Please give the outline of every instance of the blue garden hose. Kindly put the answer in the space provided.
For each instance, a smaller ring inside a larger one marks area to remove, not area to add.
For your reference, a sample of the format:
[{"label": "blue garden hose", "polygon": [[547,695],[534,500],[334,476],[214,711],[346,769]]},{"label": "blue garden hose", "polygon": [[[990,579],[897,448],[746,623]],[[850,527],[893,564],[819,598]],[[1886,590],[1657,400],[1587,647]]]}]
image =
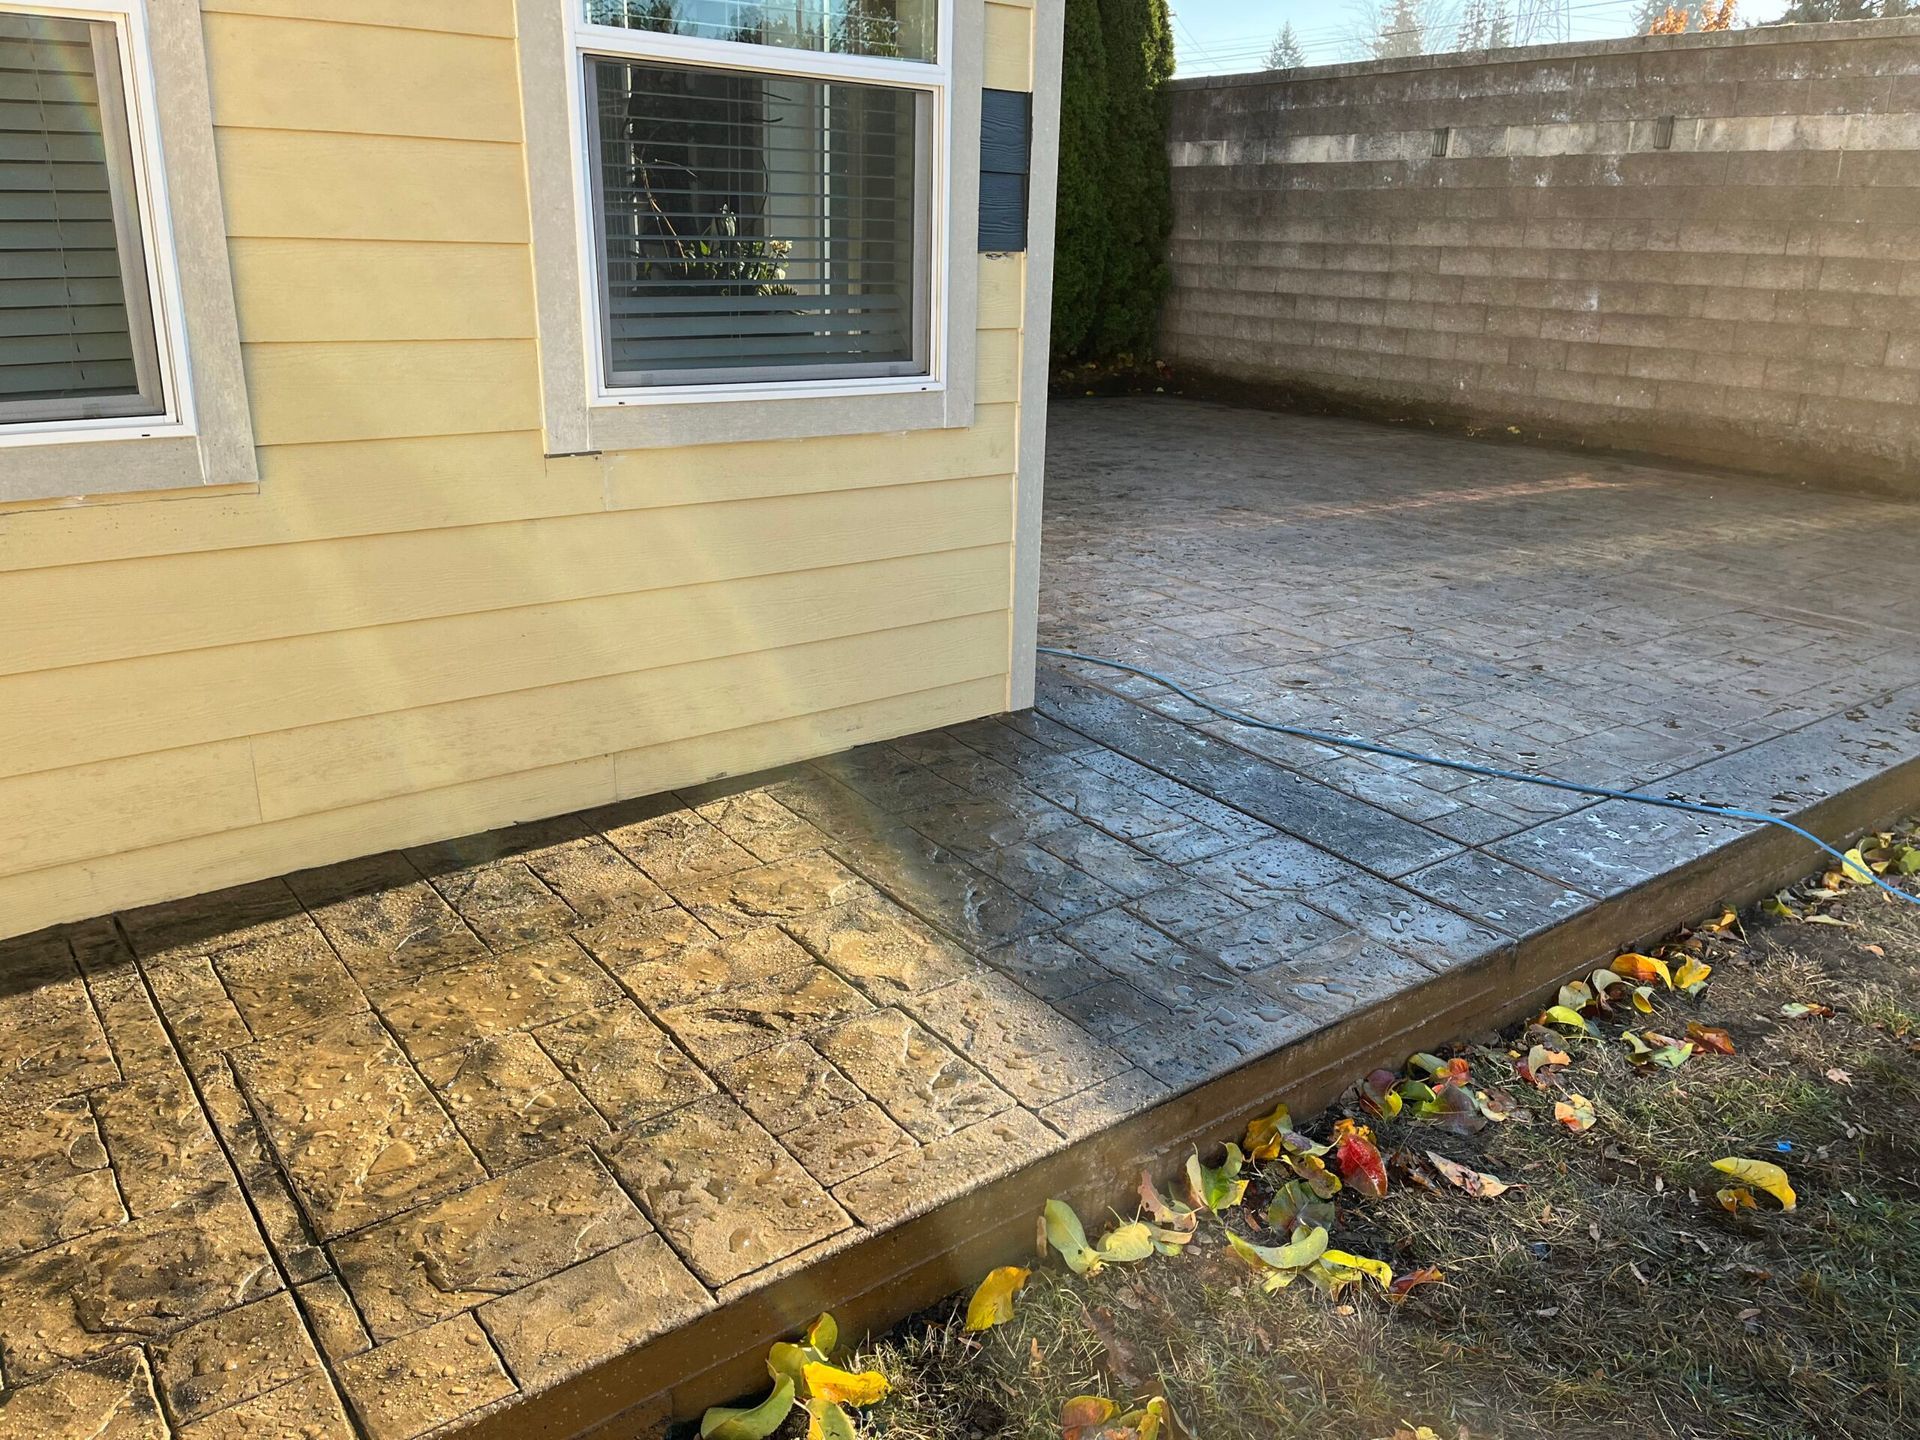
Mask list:
[{"label": "blue garden hose", "polygon": [[[1368,741],[1263,720],[1228,709],[1199,695],[1168,676],[1143,667],[1048,646],[1038,646],[1040,654],[1119,671],[1153,681],[1194,704],[1230,722],[1328,746],[1352,750],[1483,777],[1518,782],[1602,799],[1617,800],[1723,819],[1770,825],[1797,835],[1841,863],[1843,873],[1853,876],[1856,868],[1841,851],[1792,822],[1761,812],[1627,792],[1440,757]],[[1883,891],[1909,903],[1920,904],[1920,897],[1902,890],[1866,870],[1865,875]]]}]

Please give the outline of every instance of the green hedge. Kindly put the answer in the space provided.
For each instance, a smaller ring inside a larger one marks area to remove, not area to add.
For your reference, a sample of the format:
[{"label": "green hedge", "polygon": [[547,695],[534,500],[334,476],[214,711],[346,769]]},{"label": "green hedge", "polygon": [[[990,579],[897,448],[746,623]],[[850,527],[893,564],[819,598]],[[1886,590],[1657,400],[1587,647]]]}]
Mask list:
[{"label": "green hedge", "polygon": [[1171,225],[1170,177],[1166,151],[1167,98],[1163,89],[1175,62],[1166,0],[1067,0],[1063,60],[1058,226],[1054,262],[1053,352],[1056,362],[1109,361],[1125,356],[1144,358],[1151,352],[1158,310],[1170,281],[1166,254]]}]

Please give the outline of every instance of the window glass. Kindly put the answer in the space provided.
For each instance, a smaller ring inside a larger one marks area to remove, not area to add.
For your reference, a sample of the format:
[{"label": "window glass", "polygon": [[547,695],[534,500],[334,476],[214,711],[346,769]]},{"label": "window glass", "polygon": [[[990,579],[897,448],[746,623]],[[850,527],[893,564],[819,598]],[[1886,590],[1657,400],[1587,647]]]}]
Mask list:
[{"label": "window glass", "polygon": [[63,17],[0,11],[0,424],[158,414],[163,408],[131,149],[116,30],[110,24]]},{"label": "window glass", "polygon": [[594,56],[589,61],[601,314],[607,376],[615,386],[926,374],[926,100],[918,91]]},{"label": "window glass", "polygon": [[936,24],[935,0],[781,0],[769,5],[750,0],[585,0],[589,23],[695,37],[850,55],[933,61]]}]

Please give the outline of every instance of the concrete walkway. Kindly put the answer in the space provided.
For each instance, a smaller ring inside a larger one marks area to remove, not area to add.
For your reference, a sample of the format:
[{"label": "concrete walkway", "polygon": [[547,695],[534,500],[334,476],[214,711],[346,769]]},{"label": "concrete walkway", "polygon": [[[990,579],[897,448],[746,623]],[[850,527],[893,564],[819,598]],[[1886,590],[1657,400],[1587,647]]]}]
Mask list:
[{"label": "concrete walkway", "polygon": [[[1477,1028],[1551,978],[1727,896],[1807,867],[1805,851],[1728,825],[1362,760],[1217,724],[1111,673],[1047,664],[1038,711],[903,739],[772,775],[317,871],[0,944],[0,1375],[0,1437],[570,1435],[627,1410],[620,1434],[750,1385],[765,1341],[831,1305],[855,1328],[964,1284],[1018,1241],[1045,1193],[1121,1181],[1142,1155],[1216,1131],[1276,1091],[1310,1105],[1374,1057]],[[1837,831],[1920,800],[1920,580],[1911,508],[1356,425],[1146,400],[1063,406],[1050,471],[1045,639],[1179,672],[1227,704],[1428,749],[1806,814]]]}]

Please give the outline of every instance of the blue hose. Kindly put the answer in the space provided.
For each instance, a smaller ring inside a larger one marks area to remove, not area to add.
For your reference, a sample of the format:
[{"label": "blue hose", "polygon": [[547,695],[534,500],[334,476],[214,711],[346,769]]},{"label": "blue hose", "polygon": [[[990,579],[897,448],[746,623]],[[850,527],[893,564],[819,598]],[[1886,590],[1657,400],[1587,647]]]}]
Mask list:
[{"label": "blue hose", "polygon": [[[1609,789],[1420,753],[1374,742],[1266,721],[1228,709],[1200,696],[1168,676],[1143,667],[1048,646],[1038,646],[1038,653],[1123,672],[1148,679],[1230,722],[1328,746],[1352,750],[1483,777],[1524,783],[1602,799],[1617,800],[1723,819],[1770,825],[1797,835],[1841,863],[1843,872],[1854,877],[1855,867],[1845,854],[1798,825],[1766,813]],[[1901,890],[1866,870],[1867,877],[1883,891],[1909,903],[1920,904],[1920,897]]]}]

